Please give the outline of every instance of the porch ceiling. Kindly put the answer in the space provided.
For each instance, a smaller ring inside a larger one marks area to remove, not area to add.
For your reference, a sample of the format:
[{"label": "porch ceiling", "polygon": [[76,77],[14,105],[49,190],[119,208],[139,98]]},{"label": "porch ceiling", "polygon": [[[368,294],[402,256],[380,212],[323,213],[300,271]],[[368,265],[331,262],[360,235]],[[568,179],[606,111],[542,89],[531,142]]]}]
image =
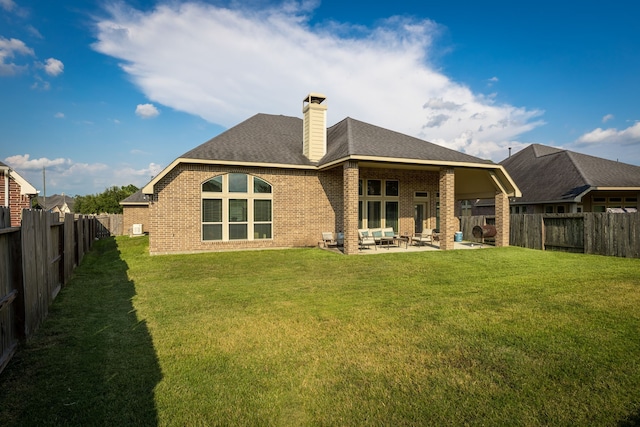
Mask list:
[{"label": "porch ceiling", "polygon": [[493,198],[498,190],[511,197],[517,196],[520,192],[515,185],[501,169],[488,170],[477,168],[455,168],[455,193],[456,199],[466,199]]},{"label": "porch ceiling", "polygon": [[[503,192],[510,197],[520,197],[521,193],[511,178],[507,174],[502,166],[496,165],[485,166],[485,165],[463,166],[465,167],[454,167],[455,173],[455,197],[460,200],[469,199],[475,199],[494,198],[497,191]],[[429,171],[438,172],[444,165],[436,164],[396,163],[391,162],[371,161],[360,161],[360,166],[370,168],[390,168],[421,171]]]}]

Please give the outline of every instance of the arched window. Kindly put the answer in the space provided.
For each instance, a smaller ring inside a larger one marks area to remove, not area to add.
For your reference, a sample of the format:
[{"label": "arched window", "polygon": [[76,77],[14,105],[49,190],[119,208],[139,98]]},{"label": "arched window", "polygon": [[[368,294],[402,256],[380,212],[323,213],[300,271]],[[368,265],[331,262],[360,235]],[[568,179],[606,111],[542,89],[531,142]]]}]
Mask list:
[{"label": "arched window", "polygon": [[272,238],[272,186],[267,182],[257,177],[241,173],[230,173],[222,175],[215,176],[202,184],[202,240],[206,241],[255,240]]}]

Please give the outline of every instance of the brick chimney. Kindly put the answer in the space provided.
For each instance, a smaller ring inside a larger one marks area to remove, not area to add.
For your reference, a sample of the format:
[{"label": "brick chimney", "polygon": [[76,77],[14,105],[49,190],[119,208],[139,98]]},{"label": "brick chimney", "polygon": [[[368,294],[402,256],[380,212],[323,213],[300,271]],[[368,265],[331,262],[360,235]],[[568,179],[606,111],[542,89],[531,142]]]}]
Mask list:
[{"label": "brick chimney", "polygon": [[327,96],[317,93],[310,93],[303,101],[303,153],[307,158],[313,162],[319,161],[326,153],[326,115],[327,105],[321,105]]}]

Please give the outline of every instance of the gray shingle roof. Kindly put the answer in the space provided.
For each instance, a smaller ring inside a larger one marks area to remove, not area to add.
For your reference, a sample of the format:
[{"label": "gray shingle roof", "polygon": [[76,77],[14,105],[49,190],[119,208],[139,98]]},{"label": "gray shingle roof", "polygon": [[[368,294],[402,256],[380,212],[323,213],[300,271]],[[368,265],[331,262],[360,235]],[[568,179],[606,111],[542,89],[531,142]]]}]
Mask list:
[{"label": "gray shingle roof", "polygon": [[266,163],[300,165],[313,165],[302,153],[303,122],[299,118],[277,115],[257,114],[217,136],[180,156],[182,158],[205,160],[217,160],[252,163]]},{"label": "gray shingle roof", "polygon": [[571,200],[584,191],[591,187],[640,187],[640,167],[623,163],[538,144],[533,144],[501,162],[522,192],[523,197],[518,201],[523,202],[537,202]]},{"label": "gray shingle roof", "polygon": [[124,205],[148,205],[149,203],[148,197],[142,192],[142,188],[128,197],[120,201],[119,204]]},{"label": "gray shingle roof", "polygon": [[37,196],[37,202],[43,209],[48,210],[54,209],[55,207],[62,208],[65,203],[66,203],[70,210],[73,212],[75,202],[74,198],[66,195],[62,195],[54,194],[46,197],[46,207],[45,204],[45,196]]},{"label": "gray shingle roof", "polygon": [[347,117],[327,130],[327,154],[320,163],[327,163],[344,157],[348,155],[354,155],[395,158],[452,162],[487,163],[491,162],[417,138],[376,126]]},{"label": "gray shingle roof", "polygon": [[345,119],[327,129],[327,153],[318,164],[309,161],[302,153],[303,120],[299,118],[278,115],[258,114],[180,156],[180,158],[202,160],[217,160],[252,163],[268,163],[312,166],[325,164],[350,156],[366,156],[453,162],[487,163],[491,162],[453,150],[416,138],[349,118]]}]

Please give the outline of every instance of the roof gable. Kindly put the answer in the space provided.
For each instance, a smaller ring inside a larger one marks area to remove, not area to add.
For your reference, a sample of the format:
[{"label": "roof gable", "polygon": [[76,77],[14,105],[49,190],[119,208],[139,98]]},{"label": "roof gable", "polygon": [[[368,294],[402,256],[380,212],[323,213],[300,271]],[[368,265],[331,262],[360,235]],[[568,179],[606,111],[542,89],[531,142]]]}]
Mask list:
[{"label": "roof gable", "polygon": [[37,191],[34,186],[33,186],[14,170],[7,165],[0,161],[0,169],[7,170],[9,171],[9,175],[15,182],[19,184],[20,188],[20,195],[28,195],[32,196],[37,194]]}]

